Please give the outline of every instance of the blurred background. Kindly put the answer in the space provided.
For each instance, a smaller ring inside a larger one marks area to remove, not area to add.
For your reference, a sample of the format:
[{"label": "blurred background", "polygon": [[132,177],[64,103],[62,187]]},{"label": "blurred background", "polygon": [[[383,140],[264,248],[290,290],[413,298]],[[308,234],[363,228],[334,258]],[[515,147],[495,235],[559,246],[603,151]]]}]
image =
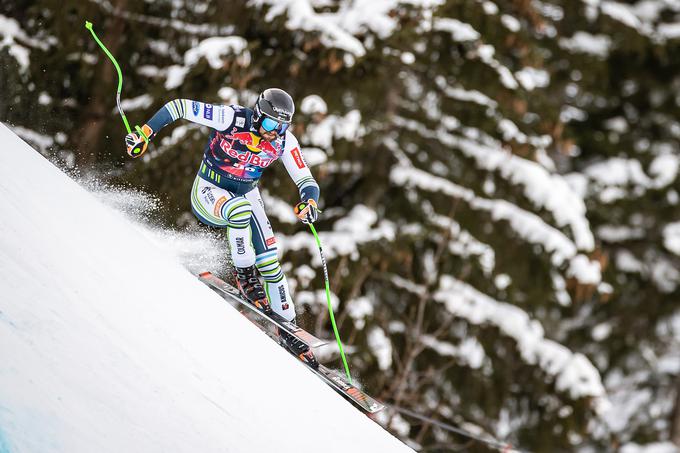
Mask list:
[{"label": "blurred background", "polygon": [[[274,86],[287,90],[297,102],[294,130],[320,187],[322,215],[317,226],[326,245],[337,317],[355,377],[376,397],[429,418],[425,422],[390,409],[377,421],[419,452],[488,451],[490,447],[446,430],[439,421],[533,451],[579,451],[672,452],[680,445],[680,215],[678,139],[680,135],[680,2],[673,0],[252,0],[248,1],[0,0],[0,121],[77,179],[143,194],[140,203],[154,204],[146,221],[171,230],[190,231],[199,227],[190,210],[189,192],[209,130],[181,120],[161,131],[142,160],[129,160],[124,147],[125,130],[115,105],[117,73],[83,25],[87,19],[120,64],[124,77],[122,103],[131,124],[143,124],[167,101],[178,98],[251,106],[260,90]],[[291,214],[298,191],[280,164],[267,169],[260,185],[305,327],[330,337],[321,270],[311,237]],[[330,354],[331,365],[341,367],[337,355]],[[226,242],[214,242],[226,254]]]}]

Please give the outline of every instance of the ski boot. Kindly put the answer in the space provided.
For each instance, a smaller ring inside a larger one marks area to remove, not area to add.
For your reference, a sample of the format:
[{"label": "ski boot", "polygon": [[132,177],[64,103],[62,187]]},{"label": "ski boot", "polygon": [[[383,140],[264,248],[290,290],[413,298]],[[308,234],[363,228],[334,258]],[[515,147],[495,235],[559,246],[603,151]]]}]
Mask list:
[{"label": "ski boot", "polygon": [[245,299],[261,311],[267,315],[270,315],[273,311],[264,291],[263,287],[256,274],[255,265],[244,268],[236,267],[236,279],[238,288]]},{"label": "ski boot", "polygon": [[319,365],[310,347],[305,343],[293,335],[279,329],[279,334],[280,342],[288,351],[310,367],[317,369]]}]

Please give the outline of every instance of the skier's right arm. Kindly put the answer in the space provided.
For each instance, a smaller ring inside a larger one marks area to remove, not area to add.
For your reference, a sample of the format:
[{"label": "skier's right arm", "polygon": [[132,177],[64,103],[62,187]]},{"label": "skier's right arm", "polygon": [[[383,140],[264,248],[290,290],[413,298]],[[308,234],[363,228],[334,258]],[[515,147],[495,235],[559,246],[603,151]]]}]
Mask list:
[{"label": "skier's right arm", "polygon": [[[165,126],[181,118],[222,131],[226,129],[232,122],[234,114],[233,107],[226,105],[215,105],[184,99],[175,99],[167,103],[155,113],[153,117],[141,128],[144,134],[149,141]],[[138,132],[132,132],[126,136],[126,142],[128,154],[133,157],[140,157],[146,150],[148,143]]]}]

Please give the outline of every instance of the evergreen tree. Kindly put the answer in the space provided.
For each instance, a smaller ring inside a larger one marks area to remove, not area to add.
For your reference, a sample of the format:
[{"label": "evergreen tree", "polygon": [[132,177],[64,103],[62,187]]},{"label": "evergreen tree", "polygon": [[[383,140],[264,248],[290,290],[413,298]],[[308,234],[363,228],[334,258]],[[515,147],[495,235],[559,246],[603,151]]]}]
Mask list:
[{"label": "evergreen tree", "polygon": [[[207,135],[201,128],[183,122],[164,130],[141,160],[124,159],[123,128],[115,107],[116,72],[82,26],[88,19],[120,62],[125,76],[123,99],[130,122],[140,124],[173,97],[251,106],[259,90],[271,86],[286,88],[298,102],[295,129],[321,188],[324,213],[318,224],[326,247],[341,333],[351,347],[351,366],[367,388],[391,404],[535,451],[603,451],[667,441],[680,446],[680,312],[677,307],[680,257],[680,231],[678,199],[679,77],[678,5],[660,0],[638,2],[542,0],[277,1],[19,1],[0,0],[0,83],[0,118],[58,163],[118,183],[141,187],[164,198],[167,225],[192,224],[188,194]],[[261,184],[299,305],[307,313],[306,326],[330,335],[312,238],[277,206],[296,200],[296,189],[281,168],[270,168]],[[483,445],[390,409],[378,421],[419,451],[484,450]]]}]

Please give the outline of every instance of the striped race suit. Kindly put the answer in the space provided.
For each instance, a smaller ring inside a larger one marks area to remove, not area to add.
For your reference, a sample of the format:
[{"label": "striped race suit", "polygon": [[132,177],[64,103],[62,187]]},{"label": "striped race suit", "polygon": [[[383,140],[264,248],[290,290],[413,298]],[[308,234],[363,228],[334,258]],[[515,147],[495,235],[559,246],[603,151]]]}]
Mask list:
[{"label": "striped race suit", "polygon": [[264,209],[264,205],[257,186],[263,171],[277,159],[281,160],[291,178],[298,187],[301,201],[312,199],[318,203],[319,188],[304,160],[296,137],[289,131],[270,143],[260,138],[252,126],[252,110],[238,105],[215,105],[183,99],[177,99],[167,103],[147,123],[155,135],[165,126],[181,118],[210,127],[211,132],[191,193],[191,205],[194,213],[200,221],[208,225],[226,229],[232,260],[237,267],[247,267],[255,264],[263,278],[265,291],[273,309],[290,321],[295,318],[295,311],[286,278],[281,268],[277,254],[276,239]]}]

